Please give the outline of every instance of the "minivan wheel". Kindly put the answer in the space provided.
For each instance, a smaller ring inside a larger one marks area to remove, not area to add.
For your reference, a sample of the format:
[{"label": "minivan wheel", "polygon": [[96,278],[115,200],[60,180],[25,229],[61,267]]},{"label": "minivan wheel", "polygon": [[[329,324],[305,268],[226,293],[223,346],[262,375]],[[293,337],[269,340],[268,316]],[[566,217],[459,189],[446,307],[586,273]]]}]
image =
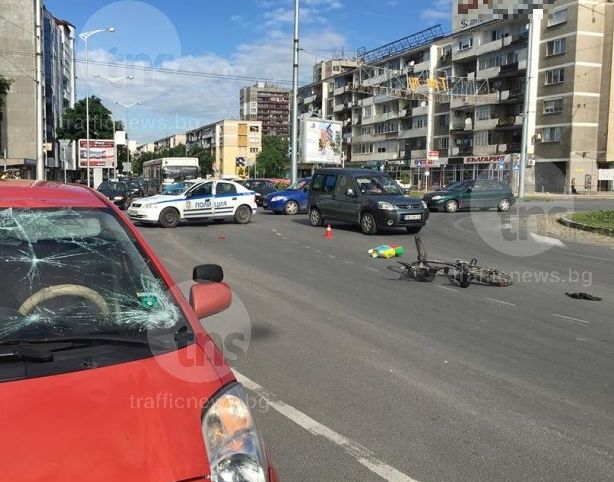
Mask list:
[{"label": "minivan wheel", "polygon": [[315,227],[319,227],[323,226],[323,220],[320,211],[316,208],[311,208],[309,212],[309,218],[311,225]]},{"label": "minivan wheel", "polygon": [[511,207],[511,203],[509,199],[505,198],[504,198],[500,200],[498,204],[498,211],[500,212],[504,212],[508,211]]},{"label": "minivan wheel", "polygon": [[407,232],[410,234],[417,234],[422,230],[422,226],[412,226],[410,227],[406,227]]},{"label": "minivan wheel", "polygon": [[365,212],[361,217],[360,224],[362,230],[364,234],[371,235],[376,234],[377,230],[376,222],[374,217],[370,212]]},{"label": "minivan wheel", "polygon": [[284,206],[284,213],[287,215],[295,215],[299,213],[300,208],[299,204],[295,201],[288,201]]},{"label": "minivan wheel", "polygon": [[252,214],[252,210],[248,205],[239,206],[235,212],[234,221],[238,224],[248,224],[251,220]]},{"label": "minivan wheel", "polygon": [[446,212],[451,213],[453,213],[457,211],[458,209],[458,202],[455,200],[450,200],[445,203],[445,208]]},{"label": "minivan wheel", "polygon": [[178,226],[180,219],[179,212],[174,208],[169,208],[164,209],[160,214],[159,219],[159,223],[161,227],[166,228],[174,228]]}]

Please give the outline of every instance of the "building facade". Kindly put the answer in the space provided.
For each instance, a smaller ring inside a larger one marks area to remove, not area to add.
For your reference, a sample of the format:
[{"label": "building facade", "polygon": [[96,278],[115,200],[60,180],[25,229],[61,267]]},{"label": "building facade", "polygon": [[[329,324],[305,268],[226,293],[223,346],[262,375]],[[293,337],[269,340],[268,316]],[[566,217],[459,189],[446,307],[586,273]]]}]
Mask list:
[{"label": "building facade", "polygon": [[213,159],[214,174],[220,176],[246,176],[249,170],[255,167],[257,157],[262,148],[262,121],[255,121],[223,120],[186,132],[188,152],[195,147],[199,147],[208,151]]},{"label": "building facade", "polygon": [[241,89],[240,94],[240,119],[246,121],[258,121],[262,122],[262,131],[263,135],[274,135],[289,139],[290,100],[290,90],[267,84],[263,82],[259,82],[255,85]]},{"label": "building facade", "polygon": [[[527,143],[526,191],[569,192],[572,180],[578,191],[612,190],[612,181],[599,181],[600,171],[614,167],[614,115],[611,108],[614,92],[612,79],[614,14],[614,3],[556,0],[550,11],[533,13],[533,29],[527,30],[527,18],[493,19],[454,15],[458,30],[448,36],[435,26],[373,50],[359,52],[357,66],[301,88],[301,111],[321,117],[343,121],[346,164],[383,169],[420,189],[478,177],[501,180],[517,188],[525,128]],[[525,113],[525,100],[530,108]],[[533,75],[527,77],[528,66]]]},{"label": "building facade", "polygon": [[187,134],[173,134],[175,135],[168,136],[162,139],[157,140],[153,142],[153,152],[158,152],[164,150],[168,150],[176,147],[180,145],[186,145]]},{"label": "building facade", "polygon": [[[0,16],[0,44],[9,53],[0,57],[0,74],[14,81],[6,97],[0,130],[0,157],[5,157],[3,167],[19,169],[23,177],[33,179],[38,156],[37,121],[38,114],[36,73],[37,67],[36,37],[36,1],[0,0],[0,10],[10,12],[11,22]],[[43,100],[42,104],[43,130],[41,142],[45,161],[47,178],[62,179],[64,167],[72,172],[75,168],[73,143],[60,141],[57,137],[57,131],[61,124],[61,118],[66,109],[74,106],[76,93],[75,84],[75,31],[73,26],[67,22],[56,18],[43,5],[41,9],[42,56]]]}]

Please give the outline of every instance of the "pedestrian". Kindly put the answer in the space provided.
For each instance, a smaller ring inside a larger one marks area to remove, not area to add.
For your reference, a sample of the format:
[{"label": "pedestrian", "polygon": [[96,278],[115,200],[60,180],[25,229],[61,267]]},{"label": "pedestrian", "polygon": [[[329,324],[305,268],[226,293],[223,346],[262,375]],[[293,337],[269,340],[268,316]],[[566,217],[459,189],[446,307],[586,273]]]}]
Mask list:
[{"label": "pedestrian", "polygon": [[572,178],[571,181],[571,191],[573,195],[577,194],[576,183],[575,178]]}]

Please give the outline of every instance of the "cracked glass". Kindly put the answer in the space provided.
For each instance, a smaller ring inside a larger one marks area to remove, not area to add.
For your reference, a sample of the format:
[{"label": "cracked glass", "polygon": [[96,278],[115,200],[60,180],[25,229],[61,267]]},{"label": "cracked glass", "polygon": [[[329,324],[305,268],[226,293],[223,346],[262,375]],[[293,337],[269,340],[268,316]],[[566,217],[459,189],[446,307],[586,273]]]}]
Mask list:
[{"label": "cracked glass", "polygon": [[46,338],[103,335],[132,336],[143,338],[152,332],[176,329],[187,324],[182,313],[149,260],[110,210],[98,209],[54,209],[0,208],[0,342],[15,340],[42,340]]}]

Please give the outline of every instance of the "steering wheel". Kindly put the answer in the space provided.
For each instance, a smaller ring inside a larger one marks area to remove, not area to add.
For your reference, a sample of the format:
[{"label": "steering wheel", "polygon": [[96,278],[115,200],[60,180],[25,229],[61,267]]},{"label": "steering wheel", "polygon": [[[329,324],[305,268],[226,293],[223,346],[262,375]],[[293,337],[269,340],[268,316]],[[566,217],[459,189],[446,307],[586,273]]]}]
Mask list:
[{"label": "steering wheel", "polygon": [[75,296],[83,298],[94,303],[104,317],[110,316],[110,310],[107,302],[97,291],[81,285],[69,284],[63,285],[56,285],[44,288],[32,295],[24,301],[18,310],[19,315],[25,316],[32,312],[35,307],[44,302],[56,298],[66,296]]}]

